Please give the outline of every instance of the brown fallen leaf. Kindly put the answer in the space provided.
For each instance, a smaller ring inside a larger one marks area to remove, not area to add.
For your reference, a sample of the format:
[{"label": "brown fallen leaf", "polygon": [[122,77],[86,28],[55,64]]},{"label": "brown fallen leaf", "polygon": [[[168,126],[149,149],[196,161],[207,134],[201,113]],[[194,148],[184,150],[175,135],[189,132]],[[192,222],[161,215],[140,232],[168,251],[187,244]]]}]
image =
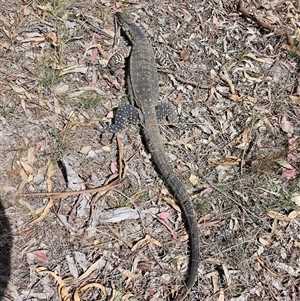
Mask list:
[{"label": "brown fallen leaf", "polygon": [[180,55],[181,60],[184,61],[188,61],[190,57],[189,54],[186,49],[182,49],[184,50],[181,50]]},{"label": "brown fallen leaf", "polygon": [[292,104],[294,104],[299,105],[300,103],[300,96],[289,95],[290,100],[291,98]]},{"label": "brown fallen leaf", "polygon": [[257,255],[256,254],[251,257],[256,260],[257,260],[259,264],[269,272],[272,276],[277,277],[278,277],[278,274],[270,269],[266,263]]},{"label": "brown fallen leaf", "polygon": [[36,270],[37,273],[44,274],[48,274],[52,276],[58,283],[57,292],[59,301],[71,301],[71,295],[69,294],[68,293],[67,289],[66,284],[62,278],[58,275],[44,267],[38,267]]},{"label": "brown fallen leaf", "polygon": [[52,42],[54,46],[58,46],[58,39],[55,33],[51,32],[49,32],[45,34],[45,37],[47,40]]},{"label": "brown fallen leaf", "polygon": [[82,287],[78,288],[76,288],[73,295],[74,301],[80,301],[81,299],[79,295],[80,293],[84,293],[87,289],[92,288],[99,288],[101,291],[103,295],[103,296],[105,300],[107,296],[107,292],[106,289],[102,284],[93,282],[95,283],[90,283]]},{"label": "brown fallen leaf", "polygon": [[143,271],[151,271],[152,269],[152,264],[147,258],[146,260],[140,261],[137,266],[137,268]]},{"label": "brown fallen leaf", "polygon": [[139,275],[132,272],[128,270],[124,270],[122,273],[122,275],[129,278],[136,279],[140,276]]},{"label": "brown fallen leaf", "polygon": [[49,198],[49,200],[47,204],[45,205],[47,206],[43,206],[34,212],[36,213],[40,211],[42,208],[42,212],[39,217],[38,217],[29,223],[31,225],[36,223],[40,221],[46,217],[46,216],[50,211],[50,210],[54,203],[52,198]]}]

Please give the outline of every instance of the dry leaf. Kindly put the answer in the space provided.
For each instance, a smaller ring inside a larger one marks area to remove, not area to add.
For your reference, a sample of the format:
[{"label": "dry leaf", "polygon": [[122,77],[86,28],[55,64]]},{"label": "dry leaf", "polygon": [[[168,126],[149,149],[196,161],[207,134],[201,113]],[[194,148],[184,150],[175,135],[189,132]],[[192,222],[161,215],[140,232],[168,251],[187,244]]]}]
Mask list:
[{"label": "dry leaf", "polygon": [[190,56],[189,55],[186,49],[184,49],[180,52],[180,56],[181,60],[186,61],[188,61]]},{"label": "dry leaf", "polygon": [[56,114],[61,114],[61,107],[59,101],[55,96],[54,99],[54,110]]},{"label": "dry leaf", "polygon": [[100,148],[105,152],[111,152],[111,147],[107,146],[104,146]]},{"label": "dry leaf", "polygon": [[45,262],[47,261],[47,251],[36,251],[35,253],[39,260],[44,263]]},{"label": "dry leaf", "polygon": [[[34,224],[40,221],[45,218],[45,216],[49,213],[50,209],[53,205],[53,200],[54,199],[50,198],[46,206],[42,206],[41,208],[37,209],[40,211],[42,207],[43,213],[37,218],[30,222],[30,224]],[[39,211],[35,211],[37,212]]]},{"label": "dry leaf", "polygon": [[116,160],[114,160],[110,165],[110,169],[112,173],[114,173],[118,170],[117,169],[118,164]]},{"label": "dry leaf", "polygon": [[58,283],[57,292],[59,301],[71,301],[71,295],[68,294],[65,282],[64,281],[61,277],[57,275],[53,272],[43,267],[40,267],[36,269],[37,274],[38,273],[44,274],[48,274],[52,276]]},{"label": "dry leaf", "polygon": [[30,147],[28,150],[27,160],[29,164],[29,165],[33,166],[33,165],[37,160],[36,156],[35,155],[35,151],[34,147]]},{"label": "dry leaf", "polygon": [[139,249],[150,243],[152,243],[160,247],[163,245],[158,241],[150,236],[151,235],[146,234],[146,236],[138,241],[131,249],[132,252],[134,252]]},{"label": "dry leaf", "polygon": [[283,171],[282,176],[284,178],[292,178],[296,176],[296,170],[294,169],[291,169]]},{"label": "dry leaf", "polygon": [[146,237],[147,241],[157,246],[162,247],[162,244],[160,242],[149,235],[146,235]]},{"label": "dry leaf", "polygon": [[[165,214],[159,213],[161,214],[157,214],[157,219],[169,230],[173,237],[176,242],[177,240],[177,236],[176,232],[175,232],[170,224],[169,225],[168,219],[170,216],[169,214],[163,213]],[[163,217],[163,218],[161,217],[162,215]]]},{"label": "dry leaf", "polygon": [[211,193],[213,190],[211,187],[206,187],[205,189],[201,191],[200,196],[203,196]]},{"label": "dry leaf", "polygon": [[82,147],[80,151],[80,153],[87,155],[91,149],[92,148],[91,145],[87,145],[87,146]]},{"label": "dry leaf", "polygon": [[294,104],[299,105],[300,103],[300,97],[298,96],[289,95],[290,100],[291,98],[292,104]]},{"label": "dry leaf", "polygon": [[244,99],[244,95],[240,95],[240,96],[235,94],[231,94],[230,96],[229,94],[229,98],[234,101],[242,101]]},{"label": "dry leaf", "polygon": [[103,31],[107,34],[113,38],[115,34],[115,32],[113,30],[105,28],[103,28]]},{"label": "dry leaf", "polygon": [[132,272],[128,270],[124,270],[122,273],[122,275],[129,278],[136,279],[140,276],[139,275]]},{"label": "dry leaf", "polygon": [[285,160],[281,159],[280,159],[276,161],[279,165],[287,169],[293,169],[293,166]]},{"label": "dry leaf", "polygon": [[291,212],[290,212],[288,216],[288,218],[292,219],[290,220],[298,218],[299,214],[300,216],[300,211],[295,211],[295,210]]},{"label": "dry leaf", "polygon": [[262,245],[267,246],[271,244],[272,240],[272,234],[267,233],[269,234],[264,234],[260,235],[259,240],[259,241]]},{"label": "dry leaf", "polygon": [[152,263],[148,260],[142,260],[144,261],[140,261],[137,266],[137,268],[143,271],[151,271],[152,269]]},{"label": "dry leaf", "polygon": [[181,210],[179,206],[175,203],[174,199],[173,199],[166,197],[162,197],[162,199],[174,209],[178,212],[181,212]]},{"label": "dry leaf", "polygon": [[242,141],[243,142],[236,146],[236,147],[240,149],[245,149],[246,146],[248,141],[249,130],[247,127],[240,136]]},{"label": "dry leaf", "polygon": [[46,180],[47,188],[48,192],[52,192],[52,186],[53,186],[51,178],[53,175],[54,173],[53,164],[50,160],[47,170]]},{"label": "dry leaf", "polygon": [[90,283],[80,288],[75,290],[74,293],[74,301],[80,301],[79,293],[82,293],[86,291],[87,289],[92,288],[99,288],[102,292],[103,294],[103,298],[106,299],[107,295],[107,293],[106,289],[102,284],[93,282],[95,283]]},{"label": "dry leaf", "polygon": [[140,215],[138,211],[134,209],[127,207],[120,207],[118,208],[112,209],[101,212],[99,219],[100,222],[113,223],[119,222],[124,220],[133,219],[139,219],[140,217]]},{"label": "dry leaf", "polygon": [[52,45],[58,46],[58,39],[55,33],[51,32],[49,32],[45,34],[45,38],[48,40],[49,40],[54,44]]},{"label": "dry leaf", "polygon": [[286,115],[284,115],[281,120],[281,123],[280,124],[283,131],[287,133],[292,134],[294,131],[294,129],[291,122],[288,121]]},{"label": "dry leaf", "polygon": [[300,206],[300,194],[298,193],[294,193],[291,198],[292,202],[293,202],[298,206]]},{"label": "dry leaf", "polygon": [[219,74],[220,78],[228,84],[230,91],[233,94],[235,94],[235,89],[233,84],[229,77],[229,76],[226,71],[221,72],[223,71],[221,71]]},{"label": "dry leaf", "polygon": [[288,218],[284,215],[278,212],[274,211],[270,210],[272,211],[268,211],[267,214],[270,218],[274,219],[283,220],[287,220]]},{"label": "dry leaf", "polygon": [[195,186],[198,182],[198,177],[196,175],[192,174],[191,174],[189,178],[190,182]]},{"label": "dry leaf", "polygon": [[278,277],[278,274],[270,269],[266,263],[257,255],[256,254],[252,256],[252,258],[257,260],[259,264],[269,272],[272,276],[277,277]]},{"label": "dry leaf", "polygon": [[99,259],[88,268],[78,279],[79,280],[84,280],[88,279],[91,274],[96,270],[98,270],[102,268],[106,265],[106,260],[102,257]]},{"label": "dry leaf", "polygon": [[28,164],[24,162],[20,161],[19,162],[21,166],[25,172],[27,176],[31,175],[33,171],[33,168]]}]

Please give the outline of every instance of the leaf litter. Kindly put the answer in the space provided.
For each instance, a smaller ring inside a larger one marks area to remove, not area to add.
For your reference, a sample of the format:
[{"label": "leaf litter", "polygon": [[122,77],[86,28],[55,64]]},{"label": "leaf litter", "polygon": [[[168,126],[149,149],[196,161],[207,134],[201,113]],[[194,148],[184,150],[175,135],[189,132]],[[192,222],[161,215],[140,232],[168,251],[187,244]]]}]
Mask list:
[{"label": "leaf litter", "polygon": [[[252,2],[232,1],[193,3],[130,3],[113,3],[108,0],[87,5],[58,0],[57,5],[32,2],[28,5],[13,1],[3,2],[1,55],[1,176],[0,186],[1,198],[14,235],[12,250],[12,274],[5,294],[14,300],[92,300],[120,298],[147,300],[165,299],[168,292],[178,293],[187,265],[188,253],[185,229],[178,206],[163,185],[145,152],[136,127],[132,126],[120,134],[122,149],[114,143],[104,146],[99,143],[99,133],[109,120],[104,118],[125,98],[124,70],[109,71],[105,66],[112,51],[114,33],[113,10],[128,11],[142,28],[153,45],[168,56],[171,65],[159,67],[160,97],[177,105],[186,122],[186,128],[161,124],[162,139],[174,169],[178,172],[194,201],[201,235],[201,260],[198,281],[190,296],[190,300],[208,299],[221,300],[271,300],[275,299],[296,300],[299,292],[299,261],[296,254],[300,245],[299,230],[299,109],[298,38],[299,10],[293,1]],[[82,20],[80,14],[96,22],[95,27]]]}]

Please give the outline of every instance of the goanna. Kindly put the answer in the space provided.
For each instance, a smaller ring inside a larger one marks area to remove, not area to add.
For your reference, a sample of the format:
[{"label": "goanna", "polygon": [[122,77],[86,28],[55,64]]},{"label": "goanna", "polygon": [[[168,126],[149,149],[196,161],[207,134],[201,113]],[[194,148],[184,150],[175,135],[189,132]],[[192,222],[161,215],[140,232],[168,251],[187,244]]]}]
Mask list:
[{"label": "goanna", "polygon": [[119,106],[116,112],[114,124],[109,126],[104,130],[114,133],[121,131],[129,123],[140,123],[144,137],[146,146],[151,155],[151,159],[155,165],[159,173],[172,192],[183,211],[186,222],[188,228],[190,244],[190,255],[188,275],[184,285],[184,290],[175,300],[184,300],[195,282],[199,263],[199,237],[196,219],[191,198],[168,162],[160,137],[158,122],[166,117],[173,122],[177,122],[177,115],[171,105],[166,103],[158,105],[159,91],[158,76],[156,64],[151,45],[138,26],[122,13],[116,13],[117,21],[128,40],[131,45],[127,76],[128,93],[131,104],[124,104]]}]

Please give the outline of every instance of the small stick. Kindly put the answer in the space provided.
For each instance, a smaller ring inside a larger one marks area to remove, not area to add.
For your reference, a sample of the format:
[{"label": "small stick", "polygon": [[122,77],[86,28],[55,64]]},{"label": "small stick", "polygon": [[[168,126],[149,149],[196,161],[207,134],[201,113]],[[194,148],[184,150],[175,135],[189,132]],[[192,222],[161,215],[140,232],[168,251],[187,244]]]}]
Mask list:
[{"label": "small stick", "polygon": [[270,31],[275,33],[277,36],[281,37],[285,37],[290,48],[290,51],[298,55],[300,55],[298,50],[297,49],[294,44],[294,42],[290,34],[279,29],[264,21],[259,19],[255,14],[250,14],[245,8],[245,4],[243,0],[240,0],[238,6],[238,10],[246,17],[252,20],[258,24],[260,26]]},{"label": "small stick", "polygon": [[186,80],[181,77],[174,71],[169,69],[163,68],[164,69],[158,68],[158,71],[163,72],[170,74],[171,74],[179,81],[186,84],[204,89],[208,89],[212,88],[209,86],[205,86],[201,85],[198,83],[193,81],[187,80]]},{"label": "small stick", "polygon": [[119,153],[118,156],[119,174],[119,178],[118,176],[119,182],[121,182],[123,176],[123,172],[122,155],[122,151],[119,135],[116,135],[118,150],[119,150],[118,153]]},{"label": "small stick", "polygon": [[109,190],[120,185],[120,184],[119,180],[110,184],[95,188],[82,190],[76,191],[56,192],[40,193],[36,193],[22,194],[18,195],[19,198],[23,198],[44,197],[51,197],[54,199],[76,195],[91,193],[100,192],[107,190]]}]

